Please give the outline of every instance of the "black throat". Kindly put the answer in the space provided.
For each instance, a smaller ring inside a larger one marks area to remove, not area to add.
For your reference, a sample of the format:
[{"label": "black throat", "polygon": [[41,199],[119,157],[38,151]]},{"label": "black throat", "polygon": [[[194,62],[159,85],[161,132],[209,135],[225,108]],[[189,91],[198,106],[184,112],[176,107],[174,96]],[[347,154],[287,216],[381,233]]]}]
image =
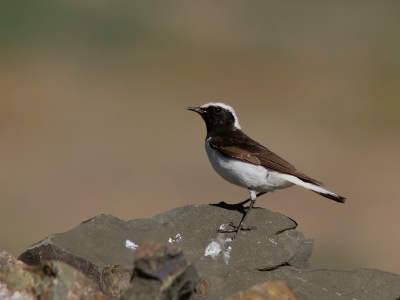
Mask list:
[{"label": "black throat", "polygon": [[207,132],[207,138],[210,137],[227,133],[234,131],[239,130],[234,126],[235,120],[234,116],[228,111],[222,111],[220,114],[206,113],[202,115],[203,120],[205,121]]}]

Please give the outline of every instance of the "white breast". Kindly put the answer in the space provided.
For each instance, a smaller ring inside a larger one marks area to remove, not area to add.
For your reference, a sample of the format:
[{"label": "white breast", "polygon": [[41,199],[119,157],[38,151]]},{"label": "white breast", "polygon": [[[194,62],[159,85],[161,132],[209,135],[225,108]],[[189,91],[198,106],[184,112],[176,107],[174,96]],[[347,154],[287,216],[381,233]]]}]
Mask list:
[{"label": "white breast", "polygon": [[210,162],[216,172],[223,178],[229,182],[236,185],[247,188],[251,188],[260,192],[271,192],[275,190],[289,187],[294,184],[281,177],[279,172],[267,169],[261,166],[240,161],[240,160],[223,155],[219,152],[210,146],[208,140],[205,141],[205,148]]}]

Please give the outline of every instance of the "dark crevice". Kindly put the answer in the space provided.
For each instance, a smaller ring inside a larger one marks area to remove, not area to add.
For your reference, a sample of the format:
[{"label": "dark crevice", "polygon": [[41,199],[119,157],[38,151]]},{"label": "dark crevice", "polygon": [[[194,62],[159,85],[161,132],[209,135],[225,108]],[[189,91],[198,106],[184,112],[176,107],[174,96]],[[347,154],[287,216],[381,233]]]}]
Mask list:
[{"label": "dark crevice", "polygon": [[56,276],[57,275],[55,270],[54,270],[52,265],[47,263],[45,265],[44,263],[43,270],[44,274],[47,276],[55,278]]},{"label": "dark crevice", "polygon": [[273,271],[279,269],[280,267],[287,266],[291,266],[288,262],[284,262],[284,263],[274,266],[262,269],[258,269],[258,271]]},{"label": "dark crevice", "polygon": [[289,219],[293,222],[294,222],[295,225],[293,229],[296,229],[298,225],[298,223],[293,219],[289,217],[285,216],[285,217]]},{"label": "dark crevice", "polygon": [[294,229],[292,230],[295,230],[297,226],[297,222],[294,226],[286,228],[275,233],[274,235],[278,235],[286,231]]},{"label": "dark crevice", "polygon": [[131,281],[136,277],[152,280],[161,281],[161,278],[157,277],[158,276],[153,276],[139,269],[135,269],[131,277]]}]

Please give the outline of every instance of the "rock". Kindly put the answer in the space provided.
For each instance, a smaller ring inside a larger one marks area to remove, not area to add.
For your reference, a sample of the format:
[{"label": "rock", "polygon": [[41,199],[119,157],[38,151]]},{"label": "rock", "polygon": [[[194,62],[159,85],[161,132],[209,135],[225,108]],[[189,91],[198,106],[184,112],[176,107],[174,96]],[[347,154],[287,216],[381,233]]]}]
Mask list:
[{"label": "rock", "polygon": [[0,252],[0,266],[20,266],[21,268],[26,266],[27,265],[10,254],[5,251],[1,251],[3,252]]},{"label": "rock", "polygon": [[196,288],[197,297],[202,300],[221,299],[257,284],[263,283],[267,281],[284,280],[300,299],[397,299],[400,295],[400,276],[376,270],[360,269],[352,271],[308,270],[313,241],[295,230],[297,224],[292,220],[278,213],[273,213],[266,209],[254,208],[248,218],[247,224],[257,226],[258,230],[241,232],[234,241],[229,238],[232,234],[216,233],[217,229],[232,221],[237,225],[245,209],[234,205],[220,204],[218,205],[190,205],[174,209],[151,218],[123,221],[113,216],[101,215],[88,220],[70,231],[52,235],[31,246],[20,256],[21,260],[30,265],[36,265],[51,260],[59,260],[75,267],[94,280],[102,291],[110,298],[120,299],[129,287],[137,245],[146,241],[177,246],[181,248],[189,262],[195,264],[201,279]]},{"label": "rock", "polygon": [[275,278],[279,278],[284,279],[300,299],[325,299],[329,300],[338,299],[360,300],[365,299],[397,299],[400,295],[400,276],[390,273],[372,269],[360,269],[349,271],[317,270],[301,270],[289,267],[284,267],[277,270]]},{"label": "rock", "polygon": [[132,283],[122,299],[127,300],[156,299],[188,299],[195,294],[195,288],[200,279],[193,264],[188,264],[183,254],[182,250],[173,246],[164,246],[161,244],[141,243],[137,249],[134,265],[134,269],[132,279]]},{"label": "rock", "polygon": [[195,290],[197,298],[201,300],[210,300],[209,295],[210,282],[204,279],[201,279],[199,283],[197,285]]},{"label": "rock", "polygon": [[[188,261],[195,264],[200,277],[210,284],[202,298],[216,299],[225,297],[235,292],[266,280],[261,277],[259,281],[255,281],[251,278],[240,278],[239,283],[228,279],[231,272],[243,268],[264,274],[261,270],[272,270],[280,266],[289,265],[299,268],[308,268],[314,240],[305,238],[303,234],[294,230],[297,225],[294,221],[278,213],[272,212],[266,209],[254,208],[248,218],[247,224],[257,226],[257,230],[241,232],[234,241],[229,238],[234,234],[217,233],[217,229],[231,222],[238,223],[245,210],[234,205],[220,204],[218,205],[189,205],[177,208],[148,219],[140,219],[124,221],[109,215],[101,215],[88,220],[73,229],[63,233],[54,234],[29,247],[19,258],[29,265],[36,265],[47,260],[59,260],[75,267],[94,280],[107,296],[119,299],[128,288],[133,268],[133,261],[137,245],[145,241],[179,246],[183,251]],[[229,292],[214,294],[229,285]]]},{"label": "rock", "polygon": [[298,299],[291,289],[288,286],[285,281],[282,280],[278,281],[272,281],[253,286],[248,289],[244,291],[239,292],[224,299],[226,300],[283,300],[281,299],[290,300],[298,300]]},{"label": "rock", "polygon": [[300,300],[306,300],[313,299],[318,300],[322,299],[326,300],[343,299],[353,300],[374,299],[397,299],[400,295],[400,275],[396,275],[391,273],[370,269],[360,269],[349,271],[317,270],[303,269],[299,269],[288,266],[284,266],[275,270],[267,272],[262,272],[245,268],[240,268],[233,270],[224,276],[230,282],[234,282],[238,286],[234,288],[226,284],[213,291],[217,298],[221,295],[233,294],[237,288],[243,290],[250,286],[250,282],[259,283],[275,280],[284,280]]},{"label": "rock", "polygon": [[[77,270],[68,265],[61,262],[47,262],[41,265],[32,267],[26,266],[22,263],[17,262],[15,258],[8,254],[8,264],[4,263],[5,260],[1,259],[0,270],[0,299],[24,299],[28,300],[39,299],[53,300],[72,299],[82,299],[105,300],[107,299],[92,281]],[[6,256],[3,251],[1,258]]]}]

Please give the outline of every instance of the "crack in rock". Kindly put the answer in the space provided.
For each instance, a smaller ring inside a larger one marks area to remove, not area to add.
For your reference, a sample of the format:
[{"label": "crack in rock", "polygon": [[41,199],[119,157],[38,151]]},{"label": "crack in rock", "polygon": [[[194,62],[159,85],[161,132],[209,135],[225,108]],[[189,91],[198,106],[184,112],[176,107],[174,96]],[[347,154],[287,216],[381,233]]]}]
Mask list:
[{"label": "crack in rock", "polygon": [[374,270],[373,268],[371,277],[368,281],[364,286],[362,289],[353,291],[353,292],[343,295],[344,296],[348,296],[355,293],[360,292],[361,292],[365,291],[367,287],[370,283],[374,277],[375,275],[375,268]]},{"label": "crack in rock", "polygon": [[281,267],[287,266],[291,266],[288,262],[284,262],[284,263],[277,265],[262,269],[256,269],[259,271],[263,271],[261,272],[268,271],[273,271],[279,269]]},{"label": "crack in rock", "polygon": [[293,230],[291,229],[295,230],[297,228],[298,224],[296,222],[295,225],[281,230],[276,232],[274,235],[278,235],[289,230]]}]

